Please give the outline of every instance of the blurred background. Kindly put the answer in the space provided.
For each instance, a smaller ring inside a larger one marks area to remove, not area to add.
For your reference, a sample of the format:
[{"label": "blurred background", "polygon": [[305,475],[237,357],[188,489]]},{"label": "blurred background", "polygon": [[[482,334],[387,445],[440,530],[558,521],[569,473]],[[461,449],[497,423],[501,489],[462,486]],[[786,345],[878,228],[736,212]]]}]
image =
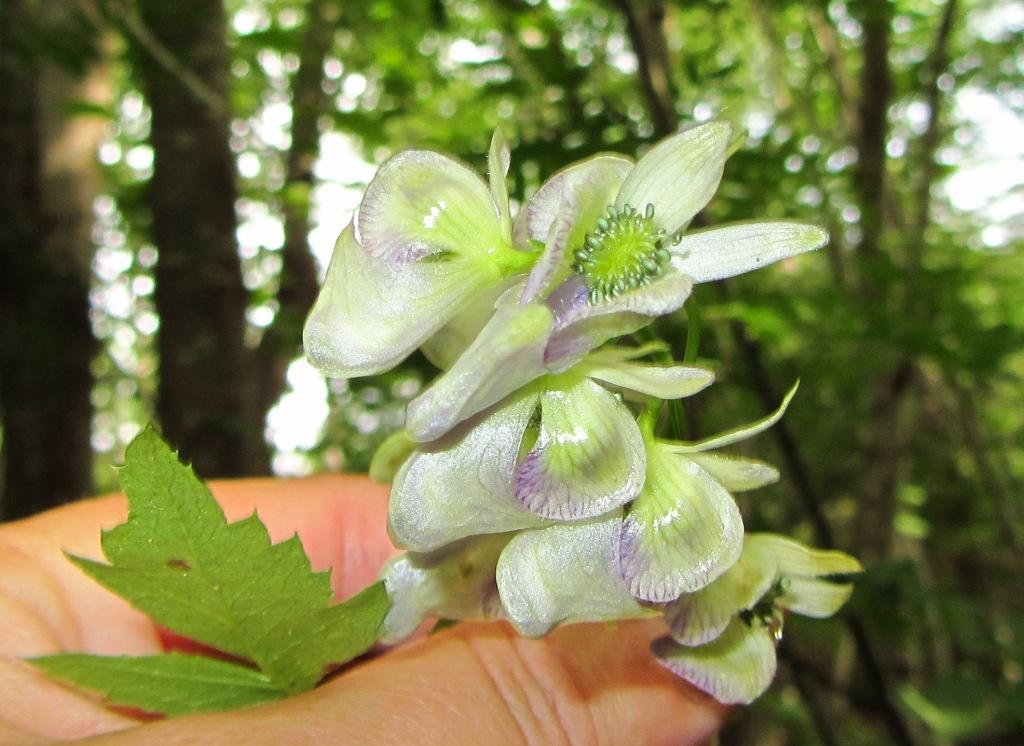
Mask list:
[{"label": "blurred background", "polygon": [[[646,0],[362,0],[3,0],[0,4],[0,398],[3,474],[1,514],[10,519],[116,486],[115,466],[139,427],[153,420],[205,477],[365,470],[374,446],[402,423],[403,407],[434,373],[419,355],[383,377],[327,382],[301,359],[300,330],[338,233],[350,219],[377,164],[397,149],[416,145],[453,153],[482,171],[491,130],[500,123],[514,144],[510,189],[520,204],[554,169],[600,150],[635,153],[681,126],[720,116],[748,131],[747,144],[729,161],[719,194],[702,215],[706,222],[789,216],[828,226],[832,245],[820,252],[695,292],[703,323],[699,359],[715,370],[719,383],[686,404],[687,436],[697,437],[762,416],[798,376],[802,388],[783,423],[742,448],[783,468],[781,483],[740,500],[749,529],[781,531],[857,554],[869,567],[844,615],[824,623],[789,619],[778,683],[759,703],[733,716],[721,744],[1024,743],[1024,394],[1024,44],[1024,2],[988,0],[653,2]],[[660,333],[683,349],[686,311],[660,322]]]}]

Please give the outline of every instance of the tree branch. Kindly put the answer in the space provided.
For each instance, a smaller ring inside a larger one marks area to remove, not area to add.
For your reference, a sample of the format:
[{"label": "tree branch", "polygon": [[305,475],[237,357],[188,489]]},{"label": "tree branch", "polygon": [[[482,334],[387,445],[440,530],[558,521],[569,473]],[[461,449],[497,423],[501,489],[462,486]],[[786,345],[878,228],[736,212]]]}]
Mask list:
[{"label": "tree branch", "polygon": [[912,226],[913,233],[908,240],[909,266],[912,272],[919,268],[923,255],[923,245],[926,231],[930,221],[931,191],[937,172],[935,157],[942,134],[942,93],[939,82],[948,64],[948,45],[957,10],[957,0],[946,0],[926,67],[926,97],[928,108],[928,119],[926,128],[920,139],[920,161],[919,176],[915,191],[915,216]]},{"label": "tree branch", "polygon": [[229,109],[224,98],[209,86],[155,36],[143,19],[131,4],[120,2],[109,2],[109,16],[119,19],[124,30],[158,65],[179,82],[186,91],[197,101],[205,106],[213,114],[220,118],[228,117]]},{"label": "tree branch", "polygon": [[668,61],[667,48],[661,28],[665,12],[661,2],[651,2],[646,5],[647,19],[641,18],[631,0],[613,0],[625,18],[629,38],[638,62],[638,73],[641,85],[654,126],[656,136],[660,138],[674,132],[678,124],[678,118],[674,107],[675,93]]}]

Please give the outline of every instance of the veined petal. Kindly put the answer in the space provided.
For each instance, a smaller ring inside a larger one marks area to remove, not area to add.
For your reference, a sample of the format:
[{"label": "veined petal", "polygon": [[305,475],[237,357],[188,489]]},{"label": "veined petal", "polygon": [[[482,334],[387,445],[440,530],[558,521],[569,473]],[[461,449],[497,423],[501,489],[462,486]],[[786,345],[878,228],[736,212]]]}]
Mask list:
[{"label": "veined petal", "polygon": [[416,261],[426,256],[452,254],[485,259],[487,254],[504,245],[501,234],[500,213],[487,187],[471,169],[447,156],[425,150],[404,150],[391,157],[380,168],[368,187],[358,214],[359,240],[371,256],[398,262]]},{"label": "veined petal", "polygon": [[497,600],[495,570],[498,557],[513,534],[500,534],[474,538],[446,551],[427,555],[407,553],[392,559],[381,573],[391,605],[384,622],[382,641],[388,644],[394,644],[409,636],[427,616],[436,615],[443,618],[460,620],[490,616]]},{"label": "veined petal", "polygon": [[470,535],[502,532],[545,524],[543,520],[525,510],[514,497],[513,475],[523,436],[537,405],[538,395],[527,393],[471,420],[447,437],[416,451],[405,463],[395,478],[390,498],[388,515],[389,531],[396,543],[418,552],[429,552]]},{"label": "veined petal", "polygon": [[541,398],[541,422],[537,441],[516,470],[515,491],[517,499],[532,513],[547,518],[561,520],[576,520],[598,516],[623,505],[638,494],[643,484],[646,466],[643,440],[632,414],[614,395],[585,377],[564,388],[546,390]]},{"label": "veined petal", "polygon": [[835,614],[850,598],[854,590],[853,583],[800,577],[790,577],[785,590],[778,600],[780,606],[800,615],[816,618],[827,618]]},{"label": "veined petal", "polygon": [[776,580],[773,567],[753,561],[744,553],[723,575],[706,587],[692,594],[685,594],[666,607],[665,614],[672,636],[677,642],[691,647],[706,644],[722,634],[734,616],[743,610],[752,608],[771,588]]},{"label": "veined petal", "polygon": [[655,442],[647,446],[648,471],[643,491],[630,506],[623,521],[619,560],[622,574],[635,597],[654,602],[667,602],[703,588],[724,573],[739,557],[743,544],[743,525],[739,511],[731,495],[700,466]]},{"label": "veined petal", "polygon": [[686,225],[709,201],[717,189],[721,179],[733,128],[726,122],[715,121],[695,126],[663,140],[644,155],[627,177],[615,201],[617,208],[629,204],[643,212],[647,204],[654,204],[656,222],[670,235]]},{"label": "veined petal", "polygon": [[695,442],[675,441],[663,441],[664,445],[677,453],[686,454],[716,449],[747,439],[764,431],[776,423],[781,419],[798,388],[798,380],[784,398],[777,410],[769,415],[751,424]]},{"label": "veined petal", "polygon": [[554,373],[565,370],[573,365],[589,352],[614,337],[630,333],[647,325],[655,317],[678,310],[689,296],[693,284],[687,277],[671,271],[647,286],[642,286],[602,303],[590,304],[585,282],[579,277],[572,277],[548,299],[548,305],[555,311],[556,327],[545,355],[548,366]]},{"label": "veined petal", "polygon": [[678,271],[691,277],[698,283],[726,278],[763,267],[785,258],[820,248],[828,243],[828,233],[816,226],[795,222],[772,221],[768,222],[744,223],[693,232],[683,236],[680,242],[670,247],[672,266]]},{"label": "veined petal", "polygon": [[777,665],[775,645],[769,630],[756,625],[749,626],[741,620],[734,619],[722,635],[710,643],[697,647],[686,647],[667,637],[655,641],[651,647],[661,663],[676,674],[724,704],[749,704],[767,689],[774,677]]},{"label": "veined petal", "polygon": [[441,437],[455,425],[497,402],[545,373],[544,352],[553,323],[552,312],[543,304],[499,304],[494,315],[478,336],[448,371],[444,373],[423,393],[408,405],[406,427],[414,441],[426,442]]},{"label": "veined petal", "polygon": [[692,453],[687,456],[700,465],[707,471],[729,491],[734,493],[756,489],[778,481],[780,475],[776,468],[762,461],[733,456],[705,453]]},{"label": "veined petal", "polygon": [[815,549],[806,546],[797,541],[785,536],[768,533],[756,533],[748,537],[744,552],[761,563],[770,564],[776,568],[778,575],[785,577],[822,577],[832,575],[846,575],[860,572],[864,569],[856,558],[839,551]]},{"label": "veined petal", "polygon": [[573,228],[568,237],[570,247],[581,245],[584,235],[593,228],[597,220],[614,201],[626,176],[633,167],[633,161],[624,155],[607,153],[596,155],[570,165],[556,173],[544,183],[526,204],[517,219],[513,235],[517,246],[525,246],[530,241],[546,241],[552,224],[565,211],[562,202],[564,193],[572,196],[569,218]]},{"label": "veined petal", "polygon": [[311,363],[330,377],[350,377],[376,374],[395,366],[495,280],[495,273],[482,262],[459,259],[438,262],[400,263],[373,258],[357,243],[351,224],[339,237],[322,289],[306,322],[303,336],[306,353]]},{"label": "veined petal", "polygon": [[493,133],[488,156],[488,174],[491,196],[499,211],[501,229],[503,238],[507,241],[511,242],[511,221],[510,217],[506,179],[510,164],[510,146],[502,130],[499,126]]},{"label": "veined petal", "polygon": [[541,296],[564,271],[566,263],[565,256],[573,226],[572,221],[572,194],[565,194],[562,199],[560,210],[551,223],[542,254],[527,277],[520,302],[530,302]]},{"label": "veined petal", "polygon": [[620,388],[663,399],[675,399],[691,396],[714,382],[714,375],[712,371],[694,366],[682,365],[662,365],[622,362],[610,365],[600,365],[586,361],[583,368],[588,376]]},{"label": "veined petal", "polygon": [[497,565],[497,583],[501,599],[509,619],[520,633],[529,636],[541,636],[560,622],[602,621],[649,615],[649,611],[636,602],[617,574],[615,559],[621,516],[617,514],[586,523],[561,524],[517,534],[502,553]]}]

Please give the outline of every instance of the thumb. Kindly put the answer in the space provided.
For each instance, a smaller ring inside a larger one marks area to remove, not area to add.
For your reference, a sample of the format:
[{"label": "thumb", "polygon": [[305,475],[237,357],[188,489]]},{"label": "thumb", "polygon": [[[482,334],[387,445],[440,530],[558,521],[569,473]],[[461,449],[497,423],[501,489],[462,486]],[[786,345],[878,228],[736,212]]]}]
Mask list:
[{"label": "thumb", "polygon": [[609,625],[585,624],[563,627],[542,640],[521,639],[505,624],[465,623],[354,668],[323,687],[294,698],[240,712],[184,718],[153,724],[107,737],[111,743],[132,742],[151,744],[192,742],[192,738],[217,743],[287,743],[546,744],[693,744],[705,742],[720,726],[727,709],[681,681],[655,662],[647,645],[664,630],[658,622],[643,621]]}]

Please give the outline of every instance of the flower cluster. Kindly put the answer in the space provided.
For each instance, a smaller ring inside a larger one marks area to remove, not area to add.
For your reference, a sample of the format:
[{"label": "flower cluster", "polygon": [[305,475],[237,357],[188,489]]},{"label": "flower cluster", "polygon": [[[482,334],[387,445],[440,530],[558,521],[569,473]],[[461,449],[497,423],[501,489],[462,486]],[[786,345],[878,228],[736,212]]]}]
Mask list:
[{"label": "flower cluster", "polygon": [[320,296],[307,321],[304,338],[309,359],[330,376],[349,377],[382,373],[419,347],[443,372],[408,408],[406,428],[382,446],[371,469],[375,476],[392,482],[388,531],[405,552],[383,571],[393,606],[385,624],[393,641],[409,635],[427,616],[504,618],[524,635],[541,636],[560,623],[665,615],[672,635],[654,646],[664,664],[725,702],[749,701],[766,688],[774,671],[774,634],[784,609],[813,614],[832,613],[844,601],[857,562],[841,554],[814,552],[781,537],[744,535],[742,519],[731,493],[768,484],[779,476],[770,465],[713,452],[765,429],[781,417],[793,391],[773,415],[745,427],[698,442],[670,441],[654,434],[660,402],[689,396],[713,383],[710,370],[669,361],[662,342],[628,343],[656,317],[681,309],[694,284],[733,276],[824,245],[828,236],[815,226],[792,222],[744,223],[685,233],[685,228],[715,193],[734,141],[729,124],[711,121],[658,142],[638,163],[618,154],[600,154],[565,168],[546,181],[512,220],[505,183],[511,152],[499,130],[491,141],[488,184],[455,160],[430,151],[403,151],[384,163],[369,186],[356,218],[339,239]]}]

